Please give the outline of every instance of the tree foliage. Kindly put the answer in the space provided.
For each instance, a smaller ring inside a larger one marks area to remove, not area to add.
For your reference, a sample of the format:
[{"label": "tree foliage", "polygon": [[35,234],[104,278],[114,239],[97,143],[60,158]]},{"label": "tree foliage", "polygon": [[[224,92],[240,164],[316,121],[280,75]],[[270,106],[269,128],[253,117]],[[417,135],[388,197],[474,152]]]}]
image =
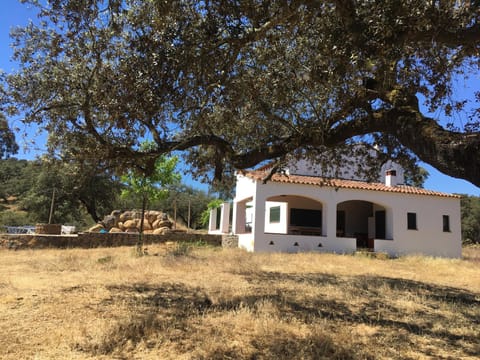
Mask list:
[{"label": "tree foliage", "polygon": [[180,176],[175,170],[178,160],[176,157],[167,158],[163,157],[158,157],[155,162],[155,166],[153,172],[147,174],[132,170],[127,171],[124,175],[121,176],[121,181],[124,186],[122,190],[122,198],[135,197],[141,200],[142,204],[167,197],[169,192],[168,186],[178,183],[180,180]]},{"label": "tree foliage", "polygon": [[[248,168],[267,160],[284,161],[291,157],[310,156],[334,167],[343,154],[354,151],[358,141],[374,145],[380,162],[391,159],[408,166],[420,159],[447,174],[480,185],[479,90],[471,88],[467,94],[457,94],[454,87],[455,80],[476,76],[479,69],[480,10],[477,0],[378,0],[344,0],[234,1],[230,0],[182,1],[55,0],[40,8],[41,21],[13,31],[15,58],[20,64],[19,72],[7,76],[5,86],[9,102],[25,113],[25,122],[42,124],[50,133],[49,144],[52,151],[69,152],[79,158],[101,155],[116,167],[134,168],[140,159],[149,159],[151,171],[154,157],[181,150],[196,175],[208,174],[218,180],[229,178],[234,169]],[[143,152],[139,144],[147,137],[153,139],[155,146]],[[429,113],[444,113],[448,123],[432,118]]]},{"label": "tree foliage", "polygon": [[85,225],[86,214],[88,214],[94,222],[100,221],[103,215],[112,211],[120,189],[120,183],[107,172],[96,164],[87,164],[67,163],[57,160],[48,160],[32,162],[32,183],[30,188],[21,199],[22,208],[27,210],[36,221],[45,222],[49,221],[52,198],[54,198],[53,221],[60,223],[68,223],[80,225]]},{"label": "tree foliage", "polygon": [[462,239],[464,243],[480,243],[480,197],[472,196],[463,196],[461,200],[461,208],[462,230]]},{"label": "tree foliage", "polygon": [[31,164],[26,160],[19,160],[15,158],[7,158],[9,159],[0,160],[0,199],[3,199],[6,203],[12,197],[17,198],[23,195],[30,187],[32,183],[32,180],[30,168]]},{"label": "tree foliage", "polygon": [[430,174],[429,173],[426,169],[420,166],[418,166],[413,172],[411,171],[406,171],[405,176],[405,185],[419,187],[423,188],[425,182]]},{"label": "tree foliage", "polygon": [[180,185],[169,187],[168,197],[152,203],[152,207],[159,209],[172,215],[176,212],[177,218],[181,219],[184,223],[188,225],[188,221],[191,229],[202,229],[205,225],[203,221],[203,213],[206,208],[213,197],[204,191],[196,189],[190,186],[183,184],[178,184]]},{"label": "tree foliage", "polygon": [[[136,246],[137,255],[143,255],[143,237],[145,213],[148,203],[154,200],[165,198],[168,194],[168,190],[167,186],[180,182],[180,175],[174,171],[179,158],[174,157],[168,158],[161,156],[154,161],[153,168],[146,167],[143,171],[129,169],[120,179],[125,186],[121,193],[122,197],[130,197],[132,196],[141,198],[141,219],[138,240]],[[144,151],[148,151],[152,144],[149,142],[143,142],[140,147]]]},{"label": "tree foliage", "polygon": [[0,111],[0,159],[7,158],[11,155],[15,155],[18,151],[18,146],[15,139],[15,135],[8,125],[8,123],[4,115]]},{"label": "tree foliage", "polygon": [[210,218],[210,211],[218,208],[222,205],[223,201],[224,200],[218,199],[212,199],[207,205],[207,207],[202,213],[201,219],[204,226],[208,226]]}]

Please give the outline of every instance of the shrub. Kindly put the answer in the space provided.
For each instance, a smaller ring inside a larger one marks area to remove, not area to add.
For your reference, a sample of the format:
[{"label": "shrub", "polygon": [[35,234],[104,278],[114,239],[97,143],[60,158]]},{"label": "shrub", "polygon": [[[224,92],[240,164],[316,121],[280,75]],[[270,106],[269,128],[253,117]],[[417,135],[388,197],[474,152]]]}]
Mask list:
[{"label": "shrub", "polygon": [[32,221],[27,213],[8,210],[7,211],[1,212],[0,213],[0,226],[20,226],[30,224]]}]

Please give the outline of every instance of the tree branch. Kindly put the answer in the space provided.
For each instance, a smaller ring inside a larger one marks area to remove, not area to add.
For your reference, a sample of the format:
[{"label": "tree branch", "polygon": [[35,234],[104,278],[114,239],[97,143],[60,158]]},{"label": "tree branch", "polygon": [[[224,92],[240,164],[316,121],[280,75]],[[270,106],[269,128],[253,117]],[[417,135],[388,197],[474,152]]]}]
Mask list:
[{"label": "tree branch", "polygon": [[476,186],[480,186],[480,159],[479,155],[480,143],[480,132],[470,133],[462,133],[446,130],[433,119],[424,116],[419,112],[411,108],[395,108],[390,110],[377,112],[368,117],[338,125],[329,135],[329,145],[342,143],[351,137],[379,132],[387,133],[395,137],[405,146],[415,153],[419,159],[435,167],[442,172],[453,177],[466,179]]}]

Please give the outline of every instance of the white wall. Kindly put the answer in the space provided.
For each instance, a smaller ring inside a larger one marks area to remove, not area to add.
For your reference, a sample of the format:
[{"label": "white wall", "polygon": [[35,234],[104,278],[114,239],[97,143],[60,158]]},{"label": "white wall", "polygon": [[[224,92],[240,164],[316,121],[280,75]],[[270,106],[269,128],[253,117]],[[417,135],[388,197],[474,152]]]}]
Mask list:
[{"label": "white wall", "polygon": [[[395,221],[395,225],[393,241],[375,240],[375,250],[389,253],[393,255],[414,254],[421,254],[433,256],[448,257],[457,258],[461,257],[461,234],[460,199],[425,196],[415,198],[411,196],[406,196],[397,203],[393,210]],[[407,213],[412,212],[417,214],[417,230],[407,230]],[[443,215],[448,215],[450,218],[450,232],[443,232]]]},{"label": "white wall", "polygon": [[288,235],[274,234],[266,234],[255,238],[254,251],[259,252],[288,252],[290,253],[312,251],[317,252],[352,253],[356,250],[356,238],[330,238],[323,236]]},{"label": "white wall", "polygon": [[[287,225],[288,214],[287,203],[283,202],[267,201],[265,208],[265,232],[269,233],[273,233],[286,234],[288,231],[288,223]],[[270,222],[270,208],[280,207],[280,221],[276,222]]]},{"label": "white wall", "polygon": [[[322,170],[319,164],[314,164],[311,160],[301,159],[292,164],[288,164],[288,173],[294,174],[312,176],[320,176],[356,180],[367,180],[361,178],[355,173],[356,167],[350,164],[366,163],[361,157],[354,158],[350,157],[345,157],[344,161],[345,165],[338,169],[338,173],[331,169]],[[400,165],[389,160],[384,164],[383,164],[379,173],[377,181],[380,182],[385,183],[385,171],[392,169],[396,171],[397,184],[404,184],[404,170]]]},{"label": "white wall", "polygon": [[[434,256],[453,257],[461,257],[460,200],[456,198],[422,195],[413,195],[376,191],[370,191],[351,189],[337,189],[329,187],[267,182],[267,184],[259,183],[254,184],[250,182],[249,188],[242,186],[239,193],[246,197],[254,195],[255,212],[253,229],[255,236],[255,241],[252,249],[252,243],[253,235],[244,241],[240,240],[241,246],[253,251],[307,251],[318,246],[314,244],[321,238],[322,247],[318,251],[350,252],[356,250],[355,238],[336,238],[336,218],[337,204],[352,200],[359,200],[371,202],[377,205],[374,209],[384,209],[386,213],[386,238],[391,240],[375,240],[375,251],[387,252],[392,255],[397,255],[417,253]],[[281,195],[303,196],[322,202],[323,224],[323,237],[305,236],[285,236],[273,234],[265,234],[265,226],[266,200]],[[417,217],[418,230],[407,230],[407,212],[417,212]],[[442,224],[442,215],[449,215],[451,232],[443,233]],[[296,241],[300,246],[292,247]],[[272,240],[275,245],[269,245]],[[244,185],[248,182],[240,181]]]},{"label": "white wall", "polygon": [[256,181],[243,175],[239,173],[236,178],[235,200],[240,201],[251,197],[255,194],[256,188]]},{"label": "white wall", "polygon": [[254,238],[253,234],[237,234],[238,238],[239,242],[238,241],[239,247],[240,248],[241,248],[247,251],[252,252],[255,250],[254,245]]}]

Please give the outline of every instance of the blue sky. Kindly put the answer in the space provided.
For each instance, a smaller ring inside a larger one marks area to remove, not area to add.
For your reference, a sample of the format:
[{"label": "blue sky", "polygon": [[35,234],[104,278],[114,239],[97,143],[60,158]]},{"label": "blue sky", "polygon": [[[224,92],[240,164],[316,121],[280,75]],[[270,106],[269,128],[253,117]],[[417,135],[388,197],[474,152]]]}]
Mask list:
[{"label": "blue sky", "polygon": [[[35,12],[26,5],[21,3],[17,0],[2,0],[0,3],[0,69],[6,72],[8,72],[15,68],[15,64],[11,61],[12,51],[10,44],[9,33],[11,28],[24,25],[28,23],[29,19],[35,19]],[[470,183],[464,180],[457,179],[444,175],[427,164],[422,164],[428,171],[430,175],[425,184],[425,188],[440,191],[452,193],[463,193],[473,195],[480,196],[480,188],[476,187]],[[35,139],[35,129],[25,129],[18,119],[10,119],[11,124],[21,129],[21,133],[17,133],[17,141],[21,148],[20,152],[16,155],[19,158],[32,159],[42,152],[42,144],[46,141],[42,137]],[[206,185],[194,182],[187,177],[183,180],[193,186],[207,190]],[[471,81],[474,81],[478,90],[479,77]],[[27,132],[27,137],[23,138],[22,133]],[[24,146],[28,146],[28,150],[24,150]]]}]

